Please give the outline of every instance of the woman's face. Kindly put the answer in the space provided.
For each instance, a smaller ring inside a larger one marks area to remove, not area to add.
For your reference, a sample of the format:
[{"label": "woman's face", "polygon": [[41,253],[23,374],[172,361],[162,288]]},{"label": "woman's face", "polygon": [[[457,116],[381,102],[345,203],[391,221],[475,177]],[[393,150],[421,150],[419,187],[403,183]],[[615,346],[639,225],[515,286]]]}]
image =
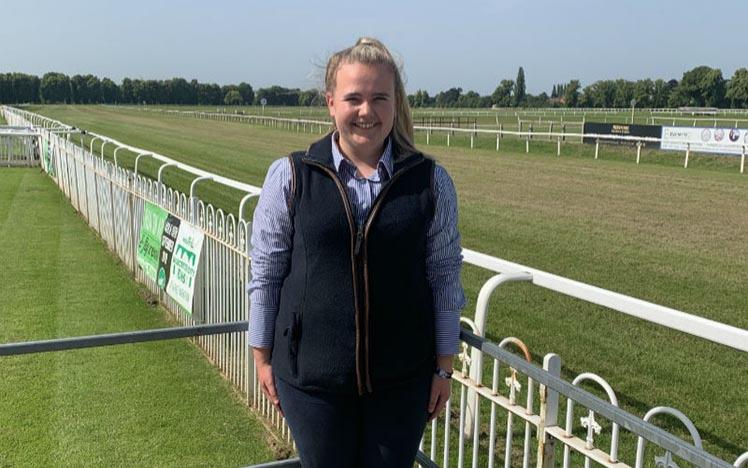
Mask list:
[{"label": "woman's face", "polygon": [[383,145],[393,126],[395,113],[395,95],[394,78],[391,70],[384,65],[372,65],[357,63],[344,63],[339,66],[336,75],[336,86],[334,90],[325,94],[330,115],[334,119],[339,135],[339,142],[341,149],[346,155],[361,158],[378,157]]}]

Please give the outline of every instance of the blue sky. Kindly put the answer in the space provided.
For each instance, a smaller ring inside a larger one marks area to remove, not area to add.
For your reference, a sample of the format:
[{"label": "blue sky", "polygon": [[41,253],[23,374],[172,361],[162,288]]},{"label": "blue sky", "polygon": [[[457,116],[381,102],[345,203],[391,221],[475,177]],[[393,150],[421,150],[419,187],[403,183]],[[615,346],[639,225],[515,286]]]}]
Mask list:
[{"label": "blue sky", "polygon": [[362,34],[378,37],[403,59],[408,92],[426,88],[431,94],[455,86],[485,94],[491,93],[501,79],[515,79],[519,65],[525,69],[528,92],[549,92],[553,84],[579,78],[584,86],[600,79],[681,78],[683,72],[700,64],[720,68],[727,79],[737,68],[748,67],[747,0],[715,2],[683,0],[573,1],[405,1],[348,2],[308,1],[166,1],[162,0],[94,1],[4,0],[0,8],[0,72],[17,71],[41,75],[48,71],[109,77],[118,82],[125,77],[163,79],[177,76],[222,84],[246,81],[256,88],[276,84],[288,87],[312,88],[321,85],[321,68],[330,53],[350,45]]}]

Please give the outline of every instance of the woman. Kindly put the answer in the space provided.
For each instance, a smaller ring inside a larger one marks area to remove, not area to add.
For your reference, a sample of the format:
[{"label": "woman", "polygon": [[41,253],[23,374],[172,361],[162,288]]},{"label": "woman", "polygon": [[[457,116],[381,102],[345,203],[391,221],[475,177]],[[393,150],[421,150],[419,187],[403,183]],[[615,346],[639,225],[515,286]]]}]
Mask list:
[{"label": "woman", "polygon": [[438,416],[449,397],[453,356],[459,349],[459,313],[465,302],[459,279],[461,261],[454,185],[445,171],[413,146],[413,125],[400,72],[388,49],[376,39],[360,38],[354,46],[333,54],[327,65],[325,81],[327,104],[335,131],[311,145],[307,151],[292,154],[271,164],[254,216],[252,239],[252,279],[250,283],[250,340],[262,390],[285,415],[305,467],[411,466],[427,420]]}]

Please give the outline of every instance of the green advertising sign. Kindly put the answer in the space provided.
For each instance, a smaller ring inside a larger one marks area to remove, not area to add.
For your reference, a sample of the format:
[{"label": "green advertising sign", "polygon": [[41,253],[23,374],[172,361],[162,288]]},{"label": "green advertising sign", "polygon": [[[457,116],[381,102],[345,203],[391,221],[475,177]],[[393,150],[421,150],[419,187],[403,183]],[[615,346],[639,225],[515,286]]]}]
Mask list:
[{"label": "green advertising sign", "polygon": [[154,204],[145,202],[138,246],[137,255],[137,262],[147,277],[153,281],[157,280],[162,237],[165,223],[168,215],[166,211]]},{"label": "green advertising sign", "polygon": [[204,236],[200,229],[170,214],[155,204],[145,202],[138,246],[137,259],[138,263],[148,278],[156,282],[159,288],[165,290],[186,312],[191,314],[195,284]]},{"label": "green advertising sign", "polygon": [[46,171],[50,176],[55,177],[55,170],[51,154],[49,145],[49,141],[43,138],[43,155],[44,167]]}]

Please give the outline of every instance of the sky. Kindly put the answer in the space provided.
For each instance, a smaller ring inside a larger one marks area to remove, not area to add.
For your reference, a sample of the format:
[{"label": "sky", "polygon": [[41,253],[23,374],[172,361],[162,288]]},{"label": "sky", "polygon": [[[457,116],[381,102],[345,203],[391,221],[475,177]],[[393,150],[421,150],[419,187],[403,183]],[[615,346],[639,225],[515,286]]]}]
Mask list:
[{"label": "sky", "polygon": [[408,93],[424,88],[432,95],[455,86],[489,95],[502,79],[515,79],[520,65],[524,68],[528,93],[550,92],[554,84],[579,79],[584,86],[602,79],[682,78],[683,72],[701,64],[719,68],[728,80],[737,68],[748,67],[746,24],[748,17],[748,0],[710,2],[687,0],[627,0],[615,2],[603,0],[406,1],[342,2],[269,0],[261,1],[169,1],[161,0],[95,1],[0,0],[0,72],[24,72],[40,76],[51,71],[73,74],[92,74],[119,82],[124,78],[163,79],[178,77],[223,85],[249,82],[255,89],[275,85],[304,89],[321,87],[324,64],[330,54],[353,44],[359,36],[374,36],[381,40],[402,60]]}]

